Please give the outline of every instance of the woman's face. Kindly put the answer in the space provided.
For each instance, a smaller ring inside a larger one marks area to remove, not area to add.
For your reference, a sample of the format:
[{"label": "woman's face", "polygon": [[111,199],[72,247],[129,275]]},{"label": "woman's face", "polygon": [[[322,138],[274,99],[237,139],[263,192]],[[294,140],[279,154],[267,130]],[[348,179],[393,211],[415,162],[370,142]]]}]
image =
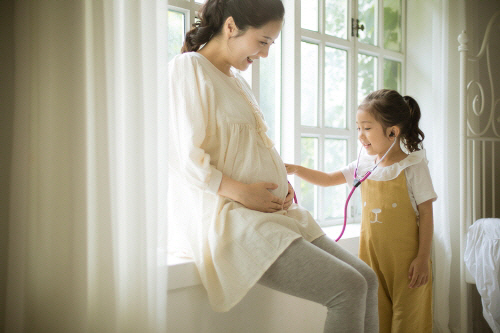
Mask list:
[{"label": "woman's face", "polygon": [[259,28],[248,28],[248,30],[241,35],[233,37],[228,40],[229,55],[229,59],[227,59],[231,66],[242,71],[246,70],[253,62],[255,60],[262,57],[264,58],[268,56],[270,46],[271,46],[278,37],[282,27],[282,20],[277,21],[272,21]]}]

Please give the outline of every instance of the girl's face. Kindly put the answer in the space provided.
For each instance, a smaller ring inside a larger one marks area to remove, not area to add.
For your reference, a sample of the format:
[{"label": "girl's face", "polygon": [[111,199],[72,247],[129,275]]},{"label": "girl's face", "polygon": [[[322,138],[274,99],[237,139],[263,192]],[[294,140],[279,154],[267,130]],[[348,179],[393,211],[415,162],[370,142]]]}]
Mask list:
[{"label": "girl's face", "polygon": [[268,55],[270,47],[278,37],[282,27],[282,20],[278,21],[272,21],[259,28],[250,28],[244,33],[242,35],[233,37],[228,40],[229,55],[229,59],[227,59],[231,66],[239,70],[244,71],[258,58],[266,58]]},{"label": "girl's face", "polygon": [[369,155],[377,155],[381,158],[390,147],[394,140],[397,139],[389,136],[391,130],[389,127],[385,132],[382,126],[373,116],[370,112],[361,109],[357,111],[356,117],[356,121],[358,133],[358,138],[360,142],[364,147]]}]

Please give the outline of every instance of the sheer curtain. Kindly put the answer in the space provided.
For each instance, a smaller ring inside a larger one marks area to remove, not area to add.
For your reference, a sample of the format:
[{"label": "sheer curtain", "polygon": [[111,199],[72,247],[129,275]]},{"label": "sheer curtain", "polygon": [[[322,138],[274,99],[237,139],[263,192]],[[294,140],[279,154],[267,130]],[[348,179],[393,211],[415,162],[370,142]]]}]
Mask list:
[{"label": "sheer curtain", "polygon": [[434,332],[443,333],[459,330],[457,314],[459,310],[457,306],[460,274],[458,269],[460,264],[457,258],[459,253],[457,233],[459,219],[456,202],[459,194],[458,181],[459,164],[458,133],[459,58],[457,37],[465,23],[465,1],[433,0],[416,1],[408,1],[408,10],[407,34],[408,38],[407,51],[407,93],[415,97],[420,105],[422,113],[421,123],[425,136],[424,144],[435,189],[439,198],[433,205],[434,213],[433,269],[434,307]]},{"label": "sheer curtain", "polygon": [[166,332],[167,265],[163,254],[166,250],[166,141],[167,1],[76,0],[68,1],[15,1],[15,99],[13,151],[11,179],[6,317],[5,332]]}]

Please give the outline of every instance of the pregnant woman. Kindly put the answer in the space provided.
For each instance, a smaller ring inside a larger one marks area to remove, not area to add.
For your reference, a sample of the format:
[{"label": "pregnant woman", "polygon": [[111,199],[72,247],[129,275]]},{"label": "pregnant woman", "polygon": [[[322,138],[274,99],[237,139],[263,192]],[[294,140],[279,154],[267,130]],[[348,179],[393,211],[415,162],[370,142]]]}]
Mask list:
[{"label": "pregnant woman", "polygon": [[188,248],[196,264],[214,310],[227,311],[237,304],[256,283],[299,297],[319,303],[328,308],[324,332],[378,332],[377,291],[377,277],[367,265],[325,236],[322,230],[306,210],[292,202],[293,190],[287,181],[286,169],[270,138],[266,134],[267,128],[261,112],[249,86],[238,73],[247,69],[252,62],[267,57],[269,49],[279,35],[283,23],[284,9],[281,0],[208,0],[202,7],[199,14],[201,20],[187,33],[182,52],[169,63],[169,190],[170,218],[176,222],[175,228],[184,236],[182,244]]}]

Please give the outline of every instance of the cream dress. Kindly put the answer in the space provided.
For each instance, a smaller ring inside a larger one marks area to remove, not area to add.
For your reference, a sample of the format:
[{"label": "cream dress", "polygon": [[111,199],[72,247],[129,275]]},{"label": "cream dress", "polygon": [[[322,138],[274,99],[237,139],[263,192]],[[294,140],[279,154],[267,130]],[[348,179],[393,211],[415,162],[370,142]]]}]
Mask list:
[{"label": "cream dress", "polygon": [[216,194],[223,174],[243,183],[272,182],[279,186],[271,192],[284,200],[288,191],[287,173],[282,160],[265,133],[267,129],[250,88],[237,72],[232,78],[224,74],[199,53],[189,52],[175,57],[169,64],[169,126],[168,130],[169,146],[169,235],[174,235],[169,242],[176,242],[175,246],[187,248],[197,266],[214,311],[227,311],[236,305],[291,242],[301,237],[310,242],[324,234],[313,218],[303,207],[293,204],[288,211],[265,213],[248,209],[241,204]]}]

